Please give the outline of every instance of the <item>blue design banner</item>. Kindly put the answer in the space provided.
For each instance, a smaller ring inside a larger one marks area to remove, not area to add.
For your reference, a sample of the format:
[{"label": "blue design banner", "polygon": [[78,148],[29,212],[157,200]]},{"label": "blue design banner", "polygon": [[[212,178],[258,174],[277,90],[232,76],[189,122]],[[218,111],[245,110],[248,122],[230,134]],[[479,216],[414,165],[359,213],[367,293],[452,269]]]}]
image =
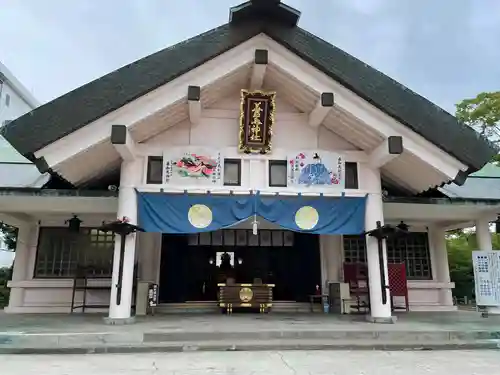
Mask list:
[{"label": "blue design banner", "polygon": [[251,217],[256,215],[285,229],[301,232],[321,234],[359,234],[364,232],[365,209],[366,197],[305,197],[301,196],[291,197],[265,197],[258,194],[247,196],[192,195],[184,194],[146,193],[138,193],[138,211],[139,225],[148,232],[177,233],[194,233],[211,231],[230,227]]},{"label": "blue design banner", "polygon": [[285,197],[281,198],[267,197],[261,197],[258,207],[258,215],[270,222],[275,223],[286,229],[294,231],[321,234],[359,234],[365,231],[365,211],[366,197]]},{"label": "blue design banner", "polygon": [[176,233],[194,233],[212,231],[231,226],[246,219],[255,213],[255,196],[223,196],[153,193],[138,193],[138,211],[139,225],[147,232]]}]

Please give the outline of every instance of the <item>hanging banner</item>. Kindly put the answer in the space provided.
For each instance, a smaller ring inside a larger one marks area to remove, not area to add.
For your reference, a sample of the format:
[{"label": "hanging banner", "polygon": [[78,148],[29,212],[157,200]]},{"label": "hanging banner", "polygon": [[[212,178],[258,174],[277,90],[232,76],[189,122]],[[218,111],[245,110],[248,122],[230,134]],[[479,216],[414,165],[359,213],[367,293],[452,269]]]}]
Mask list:
[{"label": "hanging banner", "polygon": [[164,178],[164,184],[179,185],[184,187],[193,186],[223,186],[223,158],[219,151],[202,148],[192,148],[187,152],[183,152],[178,148],[174,148],[164,152],[163,158]]},{"label": "hanging banner", "polygon": [[250,195],[246,196],[234,195],[225,196],[208,194],[204,195],[153,193],[146,193],[138,192],[138,218],[140,226],[147,232],[176,233],[184,234],[216,231],[233,226],[251,217],[258,216],[285,229],[300,232],[323,234],[346,234],[353,235],[363,233],[365,226],[365,213],[366,197],[289,197]]},{"label": "hanging banner", "polygon": [[292,154],[288,157],[288,186],[316,186],[329,187],[342,190],[345,188],[345,162],[343,156],[335,153],[324,151],[303,151]]},{"label": "hanging banner", "polygon": [[271,152],[271,146],[272,130],[275,119],[275,92],[269,92],[241,90],[240,114],[239,135],[239,151],[246,153],[258,153],[265,154]]}]

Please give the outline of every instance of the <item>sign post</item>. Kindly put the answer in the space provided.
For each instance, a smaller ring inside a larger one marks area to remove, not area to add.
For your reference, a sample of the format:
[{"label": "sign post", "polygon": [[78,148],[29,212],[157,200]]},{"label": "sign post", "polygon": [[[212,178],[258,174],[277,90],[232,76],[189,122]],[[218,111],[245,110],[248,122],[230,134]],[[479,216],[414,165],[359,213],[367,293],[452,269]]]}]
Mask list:
[{"label": "sign post", "polygon": [[154,283],[150,283],[148,289],[148,306],[151,310],[152,315],[154,315],[155,309],[155,308],[158,304],[158,284]]},{"label": "sign post", "polygon": [[[472,255],[473,259],[474,278],[475,284],[476,305],[478,308],[496,307],[500,306],[500,251],[473,251]],[[487,316],[487,313],[483,313],[483,316]]]}]

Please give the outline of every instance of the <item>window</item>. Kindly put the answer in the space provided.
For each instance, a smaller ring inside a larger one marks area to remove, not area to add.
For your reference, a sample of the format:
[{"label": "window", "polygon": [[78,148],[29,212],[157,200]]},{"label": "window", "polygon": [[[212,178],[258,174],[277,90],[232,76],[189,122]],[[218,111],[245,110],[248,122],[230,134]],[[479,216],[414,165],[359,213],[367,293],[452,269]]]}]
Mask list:
[{"label": "window", "polygon": [[400,263],[404,262],[406,265],[407,275],[408,279],[431,279],[432,277],[430,258],[430,254],[428,244],[428,234],[425,232],[412,232],[403,238],[397,238],[387,241],[387,257],[389,263]]},{"label": "window", "polygon": [[365,237],[362,235],[358,236],[354,235],[343,235],[344,258],[344,262],[349,263],[366,263],[366,246]]},{"label": "window", "polygon": [[5,105],[8,107],[10,104],[10,95],[8,94],[6,94],[5,101]]},{"label": "window", "polygon": [[269,160],[269,187],[287,187],[287,160]]},{"label": "window", "polygon": [[241,159],[224,159],[224,185],[229,186],[241,186]]},{"label": "window", "polygon": [[[432,277],[429,248],[428,243],[428,234],[425,232],[412,232],[404,237],[392,239],[387,242],[387,257],[388,263],[405,263],[408,280],[430,280]],[[347,263],[366,263],[366,244],[364,236],[347,236],[343,236],[344,254],[344,261]]]},{"label": "window", "polygon": [[345,188],[348,189],[358,189],[359,187],[358,176],[358,164],[354,162],[346,162],[345,165]]},{"label": "window", "polygon": [[162,184],[163,170],[163,158],[160,156],[148,156],[147,174],[147,178],[146,183],[149,184]]},{"label": "window", "polygon": [[253,235],[252,230],[240,229],[234,230],[230,229],[211,232],[207,232],[190,234],[188,240],[189,246],[238,246],[248,247],[246,246],[280,247],[287,246],[285,247],[294,246],[294,232],[282,230],[259,230],[257,235]]},{"label": "window", "polygon": [[111,277],[112,271],[112,264],[114,248],[114,234],[110,232],[106,233],[98,230],[99,229],[81,228],[80,233],[73,233],[69,231],[67,227],[45,227],[40,229],[34,276],[42,278],[69,278],[73,277],[78,266],[85,266],[90,268],[96,277]]}]

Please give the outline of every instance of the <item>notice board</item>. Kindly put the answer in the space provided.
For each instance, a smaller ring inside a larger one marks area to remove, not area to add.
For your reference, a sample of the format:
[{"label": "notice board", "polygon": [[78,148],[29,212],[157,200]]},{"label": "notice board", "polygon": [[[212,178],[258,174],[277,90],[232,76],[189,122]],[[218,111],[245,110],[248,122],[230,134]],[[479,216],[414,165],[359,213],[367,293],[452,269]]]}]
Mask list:
[{"label": "notice board", "polygon": [[477,306],[500,306],[500,251],[473,251],[472,255],[473,259],[473,264],[475,284],[476,302]]}]

